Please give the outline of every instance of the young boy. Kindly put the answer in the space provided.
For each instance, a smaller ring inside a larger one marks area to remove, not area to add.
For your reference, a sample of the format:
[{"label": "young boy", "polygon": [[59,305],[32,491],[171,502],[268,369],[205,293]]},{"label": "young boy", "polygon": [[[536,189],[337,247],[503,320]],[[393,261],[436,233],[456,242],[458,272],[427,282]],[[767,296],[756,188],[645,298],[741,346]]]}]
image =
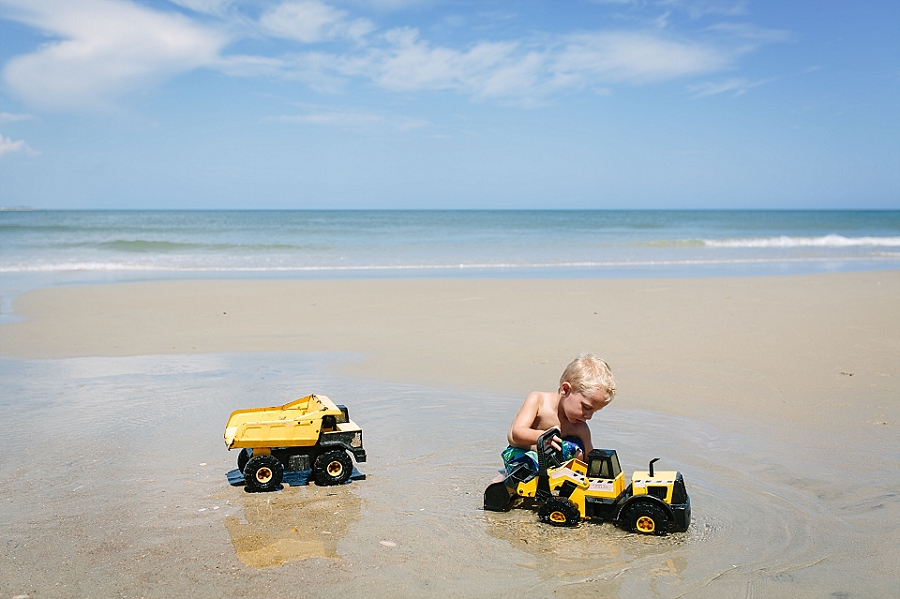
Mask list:
[{"label": "young boy", "polygon": [[558,392],[532,392],[525,400],[514,419],[508,433],[509,446],[502,454],[508,474],[520,463],[528,464],[536,473],[538,469],[536,447],[537,440],[547,430],[554,427],[559,428],[562,438],[555,436],[551,442],[552,448],[562,451],[565,460],[575,457],[581,458],[592,450],[591,435],[587,422],[594,414],[610,403],[616,392],[615,381],[607,363],[593,354],[582,354],[567,366],[560,379]]}]

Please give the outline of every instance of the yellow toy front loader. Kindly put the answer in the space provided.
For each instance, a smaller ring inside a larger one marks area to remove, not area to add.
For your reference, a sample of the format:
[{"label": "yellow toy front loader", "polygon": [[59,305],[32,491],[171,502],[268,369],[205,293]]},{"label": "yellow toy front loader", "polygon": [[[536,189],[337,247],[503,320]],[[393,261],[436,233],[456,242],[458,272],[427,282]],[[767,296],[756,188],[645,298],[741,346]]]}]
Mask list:
[{"label": "yellow toy front loader", "polygon": [[624,529],[645,534],[662,534],[686,531],[690,524],[691,507],[681,473],[674,471],[656,472],[653,465],[659,458],[651,459],[648,471],[636,471],[627,487],[615,450],[595,449],[587,455],[587,463],[574,458],[562,463],[557,454],[547,450],[553,437],[559,435],[559,430],[554,428],[544,433],[537,442],[539,472],[535,473],[525,464],[516,468],[502,481],[491,484],[484,492],[484,509],[492,511],[505,511],[511,508],[519,497],[524,503],[537,506],[540,521],[559,526],[576,526],[581,520],[612,521]]}]

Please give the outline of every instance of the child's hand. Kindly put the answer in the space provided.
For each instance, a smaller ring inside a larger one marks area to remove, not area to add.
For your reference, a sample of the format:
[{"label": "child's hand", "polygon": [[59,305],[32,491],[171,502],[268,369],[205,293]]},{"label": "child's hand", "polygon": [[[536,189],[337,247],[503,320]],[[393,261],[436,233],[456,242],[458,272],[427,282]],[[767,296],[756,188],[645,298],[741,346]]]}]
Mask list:
[{"label": "child's hand", "polygon": [[545,441],[545,445],[544,450],[552,449],[558,452],[562,452],[562,439],[557,435],[555,435]]}]

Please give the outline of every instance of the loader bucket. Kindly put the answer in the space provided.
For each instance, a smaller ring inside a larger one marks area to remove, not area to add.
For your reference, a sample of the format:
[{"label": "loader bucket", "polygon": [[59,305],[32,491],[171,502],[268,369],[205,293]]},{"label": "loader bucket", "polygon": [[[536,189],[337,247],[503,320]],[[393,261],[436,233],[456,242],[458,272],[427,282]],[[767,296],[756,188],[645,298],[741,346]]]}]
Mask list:
[{"label": "loader bucket", "polygon": [[501,481],[490,484],[485,491],[484,496],[484,509],[491,511],[507,511],[511,506],[513,501],[519,494],[518,492],[520,483],[526,483],[535,478],[535,475],[526,464],[520,464]]},{"label": "loader bucket", "polygon": [[509,508],[516,493],[506,485],[506,481],[501,481],[490,484],[486,489],[484,495],[484,509],[490,511],[505,511]]}]

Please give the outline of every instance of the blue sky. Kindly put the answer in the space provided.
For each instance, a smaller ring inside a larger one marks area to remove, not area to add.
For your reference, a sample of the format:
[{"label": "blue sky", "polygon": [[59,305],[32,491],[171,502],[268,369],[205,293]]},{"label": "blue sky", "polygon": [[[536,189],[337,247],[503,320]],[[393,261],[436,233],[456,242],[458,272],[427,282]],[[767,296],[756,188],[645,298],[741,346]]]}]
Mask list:
[{"label": "blue sky", "polygon": [[617,0],[482,2],[425,0],[0,0],[0,206],[71,208],[900,208],[900,5],[898,1]]}]

